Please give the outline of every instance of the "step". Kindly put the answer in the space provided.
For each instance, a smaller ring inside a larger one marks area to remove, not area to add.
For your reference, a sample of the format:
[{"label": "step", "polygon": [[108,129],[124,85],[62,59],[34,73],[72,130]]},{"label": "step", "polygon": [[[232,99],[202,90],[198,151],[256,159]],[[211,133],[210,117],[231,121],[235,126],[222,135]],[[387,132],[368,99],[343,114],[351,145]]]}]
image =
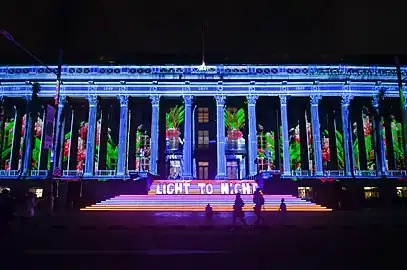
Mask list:
[{"label": "step", "polygon": [[[184,211],[203,212],[208,202],[212,207],[213,211],[218,212],[232,212],[235,196],[231,195],[120,195],[85,208],[80,210],[87,211],[156,211],[160,212],[165,211]],[[278,211],[281,198],[284,198],[287,206],[287,211],[331,211],[331,209],[326,208],[311,202],[289,195],[265,195],[265,203],[263,211]],[[253,211],[252,195],[241,195],[246,204],[243,211]]]}]

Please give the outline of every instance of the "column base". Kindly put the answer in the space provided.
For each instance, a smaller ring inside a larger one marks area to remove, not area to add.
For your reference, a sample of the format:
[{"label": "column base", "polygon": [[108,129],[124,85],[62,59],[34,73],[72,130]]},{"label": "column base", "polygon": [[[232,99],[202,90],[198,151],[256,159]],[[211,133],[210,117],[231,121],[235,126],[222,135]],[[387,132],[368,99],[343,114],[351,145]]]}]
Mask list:
[{"label": "column base", "polygon": [[227,180],[227,176],[225,175],[216,175],[215,180]]},{"label": "column base", "polygon": [[317,172],[316,171],[315,176],[319,177],[323,177],[324,175],[324,173],[322,172]]},{"label": "column base", "polygon": [[86,172],[82,175],[85,177],[89,177],[93,176],[93,173],[88,173]]}]

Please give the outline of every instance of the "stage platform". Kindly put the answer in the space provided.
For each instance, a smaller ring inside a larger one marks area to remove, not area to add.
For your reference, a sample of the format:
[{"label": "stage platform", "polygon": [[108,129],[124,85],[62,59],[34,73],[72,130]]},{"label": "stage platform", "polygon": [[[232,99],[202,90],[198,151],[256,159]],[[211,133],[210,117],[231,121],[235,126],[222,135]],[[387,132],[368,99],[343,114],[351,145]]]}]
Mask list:
[{"label": "stage platform", "polygon": [[[240,181],[209,181],[197,180],[187,181],[155,180],[152,184],[147,195],[119,195],[87,207],[80,209],[83,211],[146,211],[169,212],[204,212],[207,204],[210,204],[214,212],[232,212],[236,192],[241,192],[243,201],[245,202],[244,211],[253,211],[253,192],[258,187],[256,182],[252,180]],[[280,201],[284,198],[288,211],[312,212],[317,211],[332,211],[328,208],[296,197],[291,195],[264,195],[265,203],[263,211],[279,211]]]}]

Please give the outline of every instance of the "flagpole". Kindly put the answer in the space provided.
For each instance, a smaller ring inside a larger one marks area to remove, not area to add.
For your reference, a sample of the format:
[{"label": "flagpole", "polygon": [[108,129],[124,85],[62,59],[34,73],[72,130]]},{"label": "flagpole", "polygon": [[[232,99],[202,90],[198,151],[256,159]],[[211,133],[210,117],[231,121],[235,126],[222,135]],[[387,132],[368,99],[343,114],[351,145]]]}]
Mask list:
[{"label": "flagpole", "polygon": [[61,130],[62,122],[60,118],[59,110],[60,90],[61,83],[62,63],[62,58],[63,54],[61,48],[59,51],[58,62],[56,86],[56,90],[54,99],[55,109],[55,122],[53,130],[53,140],[51,154],[50,174],[49,177],[50,181],[49,186],[50,190],[49,203],[49,209],[51,213],[54,211],[54,204],[55,200],[54,195],[55,192],[54,187],[54,176],[59,173],[56,172],[58,168],[58,161],[60,157],[58,155],[59,151],[58,150],[58,140],[61,136]]},{"label": "flagpole", "polygon": [[399,91],[400,104],[402,116],[402,128],[403,140],[404,160],[404,169],[407,169],[407,157],[406,159],[407,151],[407,117],[406,113],[405,102],[403,86],[401,70],[399,59],[396,55],[395,59],[397,71],[397,79]]}]

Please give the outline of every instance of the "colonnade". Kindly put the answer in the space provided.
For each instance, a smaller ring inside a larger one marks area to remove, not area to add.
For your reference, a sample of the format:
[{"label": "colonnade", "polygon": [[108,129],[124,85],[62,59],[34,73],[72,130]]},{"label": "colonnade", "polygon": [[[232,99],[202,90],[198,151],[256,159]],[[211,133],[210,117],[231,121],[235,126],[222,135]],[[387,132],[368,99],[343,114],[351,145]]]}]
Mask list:
[{"label": "colonnade", "polygon": [[[117,176],[123,176],[127,174],[127,158],[129,118],[129,95],[119,95],[120,107],[120,117],[118,147]],[[195,98],[189,94],[183,97],[185,107],[183,161],[183,178],[190,179],[193,175],[192,106]],[[217,179],[226,179],[227,170],[226,166],[224,109],[227,95],[215,95],[216,103],[217,147]],[[246,95],[248,110],[248,175],[253,176],[257,174],[256,160],[257,156],[256,104],[259,96],[254,94]],[[86,157],[84,171],[84,176],[92,176],[94,172],[95,140],[97,118],[98,96],[91,95],[86,97],[89,103],[88,126],[86,149]],[[311,116],[315,171],[315,176],[324,176],[320,132],[319,105],[322,95],[311,95],[309,99],[311,111]],[[343,131],[344,155],[344,167],[345,175],[350,176],[352,172],[351,160],[352,156],[351,135],[349,116],[350,105],[353,96],[344,94],[341,98],[341,112]],[[289,95],[279,95],[281,114],[280,112],[282,130],[283,176],[291,176],[288,113],[288,105]],[[158,175],[157,166],[159,146],[158,136],[160,101],[160,95],[150,95],[152,109],[150,167],[150,173]],[[381,173],[385,175],[385,156],[383,135],[381,129],[378,135],[380,150],[376,158]],[[32,120],[29,116],[26,125],[26,132],[25,136],[27,145],[29,147],[31,135],[30,133]],[[24,173],[29,167],[30,148],[26,146],[23,164]],[[61,119],[61,110],[66,103],[66,96],[61,96],[59,102],[60,110],[56,119]],[[376,111],[379,115],[379,97],[373,96],[372,106]]]}]

